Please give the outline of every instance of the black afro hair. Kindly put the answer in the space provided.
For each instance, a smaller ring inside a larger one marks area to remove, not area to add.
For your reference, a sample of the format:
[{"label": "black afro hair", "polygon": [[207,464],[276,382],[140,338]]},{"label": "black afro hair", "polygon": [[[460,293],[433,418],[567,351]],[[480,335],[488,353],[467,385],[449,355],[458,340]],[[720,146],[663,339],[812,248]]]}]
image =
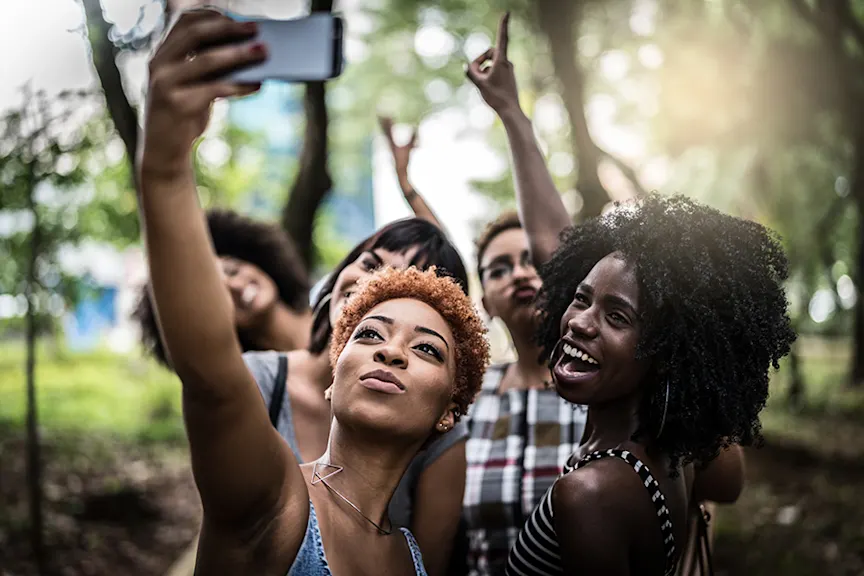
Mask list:
[{"label": "black afro hair", "polygon": [[[642,332],[636,357],[649,359],[651,366],[639,412],[639,427],[633,439],[650,438],[672,459],[673,469],[681,462],[708,461],[729,444],[750,445],[761,441],[759,414],[767,400],[770,371],[789,350],[796,337],[790,325],[784,283],[788,275],[788,262],[777,236],[758,223],[735,218],[681,196],[669,197],[651,194],[635,202],[619,204],[610,212],[562,232],[561,243],[551,260],[540,269],[543,285],[538,302],[543,317],[537,337],[547,359],[560,338],[560,320],[573,299],[574,290],[600,260],[611,253],[621,253],[626,261],[635,267],[639,283]],[[668,410],[661,432],[668,383]]]},{"label": "black afro hair", "polygon": [[[214,209],[207,212],[207,223],[216,254],[248,262],[258,267],[274,281],[280,300],[293,310],[302,311],[308,308],[310,284],[308,274],[296,248],[286,233],[277,225],[256,220],[229,210]],[[148,286],[143,286],[132,318],[140,324],[141,340],[146,352],[166,366],[170,366],[159,332]],[[241,337],[241,344],[245,351],[248,347]]]}]

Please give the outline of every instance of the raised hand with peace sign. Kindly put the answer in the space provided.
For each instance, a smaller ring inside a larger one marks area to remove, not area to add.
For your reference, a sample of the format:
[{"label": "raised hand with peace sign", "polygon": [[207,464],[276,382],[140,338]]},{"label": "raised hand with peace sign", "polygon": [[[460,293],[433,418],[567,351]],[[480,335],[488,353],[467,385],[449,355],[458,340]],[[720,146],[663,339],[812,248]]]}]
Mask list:
[{"label": "raised hand with peace sign", "polygon": [[509,12],[504,14],[499,23],[497,45],[490,48],[466,66],[466,75],[479,90],[484,100],[502,117],[511,112],[521,112],[518,97],[518,91],[512,64],[508,59],[507,55],[509,36]]},{"label": "raised hand with peace sign", "polygon": [[408,180],[408,168],[412,151],[415,149],[417,142],[417,130],[413,129],[408,143],[404,145],[396,145],[393,135],[393,118],[380,116],[379,123],[390,147],[391,152],[394,159],[395,167],[400,186],[404,190],[413,190]]},{"label": "raised hand with peace sign", "polygon": [[397,145],[393,136],[393,120],[389,117],[379,116],[378,120],[391,151],[399,184],[405,198],[416,217],[429,221],[443,231],[443,226],[423,198],[418,193],[410,182],[408,175],[408,168],[411,155],[417,144],[417,128],[413,129],[408,143],[404,145]]}]

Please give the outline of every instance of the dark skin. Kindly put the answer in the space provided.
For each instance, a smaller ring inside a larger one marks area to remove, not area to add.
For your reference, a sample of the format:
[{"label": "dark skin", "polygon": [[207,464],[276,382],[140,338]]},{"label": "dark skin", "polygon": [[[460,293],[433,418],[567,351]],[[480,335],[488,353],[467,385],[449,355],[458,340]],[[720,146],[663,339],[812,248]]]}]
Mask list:
[{"label": "dark skin", "polygon": [[[561,340],[589,354],[597,363],[597,368],[581,372],[570,368],[568,356],[559,350],[552,359],[554,381],[560,395],[574,403],[588,405],[592,426],[591,434],[580,447],[579,455],[612,448],[628,449],[649,467],[666,498],[677,542],[685,542],[690,488],[685,474],[671,478],[668,458],[652,449],[651,441],[635,442],[630,439],[638,427],[637,410],[649,364],[635,357],[640,335],[640,295],[636,271],[616,253],[600,261],[578,287],[573,301],[561,320]],[[627,463],[615,458],[590,464],[565,476],[556,483],[552,499],[556,529],[565,573],[608,575],[625,575],[648,572],[662,574],[665,566],[665,549],[654,506],[641,480]]]},{"label": "dark skin", "polygon": [[[213,99],[250,94],[258,87],[237,85],[220,79],[226,71],[266,59],[266,48],[254,42],[255,23],[237,23],[213,11],[201,10],[182,14],[152,59],[142,154],[138,161],[141,189],[139,198],[155,302],[164,341],[183,385],[184,413],[195,478],[204,512],[197,574],[285,574],[293,562],[305,532],[311,498],[319,514],[328,558],[337,573],[368,574],[406,574],[414,570],[405,540],[399,531],[385,537],[321,485],[310,486],[311,464],[301,466],[270,423],[259,392],[244,363],[236,334],[233,306],[227,294],[198,201],[191,159],[192,145],[205,129]],[[444,320],[430,307],[413,299],[384,302],[370,312],[397,319],[412,318],[411,325],[397,321],[391,328],[379,327],[382,337],[351,340],[335,368],[333,417],[328,457],[346,468],[330,483],[379,524],[386,525],[386,508],[405,468],[434,430],[452,429],[454,418],[451,397],[455,369],[453,336]],[[358,383],[360,373],[373,367],[400,370],[407,393],[384,402]],[[444,337],[437,358],[428,353],[431,335],[415,330],[420,323]],[[380,441],[382,434],[401,440],[385,446]],[[384,423],[394,429],[375,429]]]},{"label": "dark skin", "polygon": [[467,76],[478,89],[484,100],[500,117],[506,131],[513,164],[514,179],[520,220],[527,234],[534,263],[538,266],[547,261],[557,247],[560,232],[573,224],[546,165],[546,160],[536,141],[530,120],[521,109],[513,66],[507,57],[509,38],[509,12],[502,17],[499,25],[497,45],[492,47],[473,61],[467,69]]},{"label": "dark skin", "polygon": [[[538,266],[548,261],[558,246],[560,233],[572,224],[560,193],[556,188],[534,134],[531,121],[521,108],[513,65],[507,58],[509,14],[504,14],[499,25],[497,44],[473,61],[467,70],[467,76],[477,88],[484,100],[500,117],[505,128],[511,153],[520,219],[526,232],[533,261]],[[734,447],[721,453],[717,459],[695,471],[694,502],[708,500],[723,503],[734,502],[744,487],[743,460],[740,448]],[[590,436],[593,425],[590,411],[586,428],[586,438]]]},{"label": "dark skin", "polygon": [[[423,552],[427,571],[432,576],[445,575],[462,510],[466,467],[465,442],[459,442],[447,450],[422,472],[415,490],[411,529]],[[416,245],[399,252],[377,249],[363,253],[340,273],[334,285],[330,308],[331,324],[335,324],[342,306],[356,289],[359,282],[381,267],[404,268],[409,266],[417,251]],[[329,386],[332,378],[328,354],[313,355],[306,351],[297,351],[289,355],[289,363],[298,370],[297,374],[288,374],[288,388],[310,389],[318,391],[318,396],[310,399],[317,402],[321,397],[319,392]],[[321,423],[311,411],[308,420],[309,430],[300,429],[307,417],[304,413],[296,424],[299,448],[305,459],[305,445],[311,446],[312,454],[326,443],[328,430],[321,430]],[[439,490],[440,485],[447,485],[451,489]]]}]

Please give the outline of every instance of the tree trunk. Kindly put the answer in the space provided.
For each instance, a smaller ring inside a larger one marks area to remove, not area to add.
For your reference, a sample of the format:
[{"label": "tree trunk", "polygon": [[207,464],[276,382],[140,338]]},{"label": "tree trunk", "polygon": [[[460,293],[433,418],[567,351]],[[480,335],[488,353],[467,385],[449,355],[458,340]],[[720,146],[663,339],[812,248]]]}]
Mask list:
[{"label": "tree trunk", "polygon": [[864,387],[864,296],[861,291],[861,284],[864,280],[864,119],[861,119],[854,140],[854,151],[851,184],[851,194],[857,208],[858,220],[857,234],[858,238],[858,246],[855,263],[855,277],[858,284],[858,297],[855,308],[855,319],[853,353],[851,376],[850,382],[853,387]]},{"label": "tree trunk", "polygon": [[583,198],[583,206],[579,218],[584,219],[599,215],[604,207],[610,200],[608,193],[599,179],[598,168],[602,153],[595,144],[590,134],[585,113],[585,73],[576,57],[576,43],[581,25],[584,0],[537,0],[537,5],[539,25],[549,44],[554,71],[560,83],[562,98],[569,117],[571,146],[578,165],[576,188]]},{"label": "tree trunk", "polygon": [[[328,167],[328,114],[326,106],[326,90],[324,82],[312,82],[305,85],[304,106],[306,122],[298,172],[290,190],[288,198],[282,212],[282,226],[294,241],[307,269],[313,269],[316,259],[316,255],[313,241],[316,212],[332,187],[332,181]],[[331,12],[333,4],[332,0],[312,0],[311,12]]]},{"label": "tree trunk", "polygon": [[801,407],[803,402],[804,397],[805,385],[802,373],[800,367],[800,358],[794,345],[789,355],[790,382],[788,392],[788,402],[790,406],[797,409]]},{"label": "tree trunk", "polygon": [[119,135],[124,144],[128,159],[133,168],[132,172],[134,181],[135,177],[134,163],[136,159],[138,136],[138,118],[136,109],[130,103],[124,91],[121,73],[116,62],[118,50],[109,38],[110,25],[105,21],[100,0],[83,0],[89,38],[93,62],[105,96],[107,108]]},{"label": "tree trunk", "polygon": [[27,431],[27,479],[29,495],[30,527],[31,546],[40,574],[46,574],[46,560],[43,544],[42,491],[40,446],[37,405],[35,387],[36,339],[36,321],[35,300],[37,281],[37,258],[40,247],[40,223],[33,196],[35,192],[31,186],[28,199],[29,207],[34,218],[33,229],[30,239],[30,257],[25,290],[27,299],[26,324],[26,371],[27,405],[26,427]]}]

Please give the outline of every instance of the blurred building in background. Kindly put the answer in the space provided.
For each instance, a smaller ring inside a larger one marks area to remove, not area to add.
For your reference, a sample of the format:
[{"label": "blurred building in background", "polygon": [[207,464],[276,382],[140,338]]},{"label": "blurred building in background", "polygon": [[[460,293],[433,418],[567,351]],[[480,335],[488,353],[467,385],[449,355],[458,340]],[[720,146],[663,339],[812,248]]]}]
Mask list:
[{"label": "blurred building in background", "polygon": [[111,246],[92,243],[64,251],[61,257],[61,264],[68,271],[81,277],[87,287],[82,298],[75,308],[66,312],[62,318],[63,332],[67,346],[72,350],[79,351],[92,350],[103,346],[118,352],[130,352],[136,347],[138,340],[138,331],[131,318],[139,293],[139,289],[146,280],[146,262],[142,249],[135,247],[121,252]]},{"label": "blurred building in background", "polygon": [[[231,102],[227,119],[231,124],[248,132],[265,135],[264,175],[261,182],[247,197],[248,206],[242,206],[243,211],[262,218],[274,220],[279,218],[285,196],[285,190],[290,189],[301,152],[304,122],[303,86],[273,82],[265,84],[261,91],[254,96]],[[360,150],[350,151],[335,149],[331,142],[330,169],[334,187],[317,216],[319,224],[318,238],[324,238],[329,242],[349,248],[372,233],[376,228],[372,179],[372,139],[371,134]],[[353,157],[351,162],[340,161],[344,154]],[[313,272],[326,273],[326,269]],[[274,188],[280,192],[273,195]]]},{"label": "blurred building in background", "polygon": [[[88,350],[103,346],[122,352],[133,350],[137,342],[137,330],[130,318],[141,286],[146,279],[146,263],[141,249],[132,249],[120,252],[110,246],[88,245],[64,252],[63,267],[85,279],[88,289],[84,298],[62,318],[63,331],[67,345],[74,350]],[[302,146],[304,115],[302,86],[270,82],[257,96],[230,103],[226,120],[239,129],[264,136],[264,170],[262,179],[245,196],[240,211],[262,219],[279,221],[285,195],[290,188]],[[375,230],[376,224],[372,172],[372,135],[359,150],[349,151],[351,162],[338,162],[339,150],[333,151],[330,166],[335,187],[318,214],[318,237],[333,247],[350,248]],[[328,271],[323,269],[314,272],[317,278]]]}]

